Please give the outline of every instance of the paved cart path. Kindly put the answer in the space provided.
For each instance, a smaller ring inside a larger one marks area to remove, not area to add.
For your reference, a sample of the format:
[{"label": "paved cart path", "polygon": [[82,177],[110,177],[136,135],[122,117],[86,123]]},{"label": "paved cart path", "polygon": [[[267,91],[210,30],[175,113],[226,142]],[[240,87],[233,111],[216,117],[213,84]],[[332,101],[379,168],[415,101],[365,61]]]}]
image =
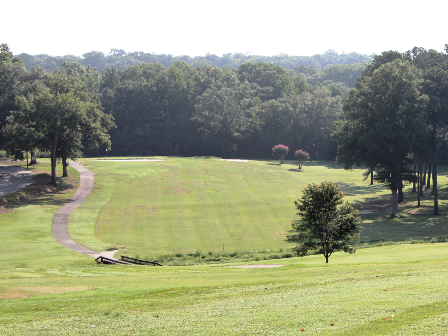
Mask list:
[{"label": "paved cart path", "polygon": [[68,219],[70,214],[85,201],[88,195],[93,191],[94,183],[94,174],[79,163],[75,162],[69,162],[69,165],[75,169],[80,173],[80,180],[78,189],[68,202],[57,211],[53,219],[53,223],[52,230],[53,236],[59,243],[72,250],[81,253],[92,256],[92,257],[96,258],[101,255],[102,257],[113,258],[113,253],[117,251],[107,251],[99,253],[77,243],[71,239],[68,233],[67,226]]},{"label": "paved cart path", "polygon": [[10,166],[0,166],[0,196],[2,196],[14,192],[23,188],[27,186],[33,182],[33,176],[31,171],[24,169],[20,167]]}]

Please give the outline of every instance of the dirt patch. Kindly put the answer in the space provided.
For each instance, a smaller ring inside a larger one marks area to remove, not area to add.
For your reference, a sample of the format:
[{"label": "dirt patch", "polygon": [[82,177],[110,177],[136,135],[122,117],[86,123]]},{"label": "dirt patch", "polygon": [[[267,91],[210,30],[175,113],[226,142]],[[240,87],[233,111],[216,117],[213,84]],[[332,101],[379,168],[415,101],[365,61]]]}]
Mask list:
[{"label": "dirt patch", "polygon": [[[155,161],[166,161],[166,159],[96,159],[90,161],[110,161],[127,162],[138,162]],[[86,165],[85,167],[87,167]]]},{"label": "dirt patch", "polygon": [[34,169],[32,171],[31,169],[31,173],[34,175],[41,174],[47,174],[47,172],[42,170]]},{"label": "dirt patch", "polygon": [[354,208],[358,210],[361,215],[364,214],[374,214],[379,213],[390,212],[391,208],[390,203],[388,202],[377,202],[375,203],[362,203],[354,204]]},{"label": "dirt patch", "polygon": [[258,265],[248,265],[234,266],[230,266],[228,267],[237,268],[275,268],[285,266],[285,265],[278,264],[278,265],[265,264],[262,264]]},{"label": "dirt patch", "polygon": [[3,300],[14,299],[18,299],[25,298],[38,295],[51,294],[59,294],[69,292],[87,290],[92,289],[92,287],[86,286],[78,286],[74,287],[21,287],[8,289],[8,291],[0,294],[0,299]]}]

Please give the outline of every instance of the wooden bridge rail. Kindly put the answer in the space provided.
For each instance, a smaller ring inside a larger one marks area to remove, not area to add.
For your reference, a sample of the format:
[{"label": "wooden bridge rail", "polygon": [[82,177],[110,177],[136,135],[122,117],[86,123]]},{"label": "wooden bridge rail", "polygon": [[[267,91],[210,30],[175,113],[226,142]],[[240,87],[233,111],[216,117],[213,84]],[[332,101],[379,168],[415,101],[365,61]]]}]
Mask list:
[{"label": "wooden bridge rail", "polygon": [[121,260],[132,263],[137,264],[143,265],[164,266],[161,264],[156,262],[144,260],[138,259],[133,258],[125,256],[121,256]]}]

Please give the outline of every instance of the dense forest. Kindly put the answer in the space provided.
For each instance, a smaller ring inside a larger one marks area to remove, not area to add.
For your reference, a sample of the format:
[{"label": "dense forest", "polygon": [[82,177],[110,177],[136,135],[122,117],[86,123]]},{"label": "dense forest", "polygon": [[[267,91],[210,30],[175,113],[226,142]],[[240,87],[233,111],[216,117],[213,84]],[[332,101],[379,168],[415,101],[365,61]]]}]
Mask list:
[{"label": "dense forest", "polygon": [[[200,62],[201,58],[170,59],[159,62],[154,58],[141,58],[134,64],[136,55],[115,49],[108,57],[100,53],[89,53],[76,61],[59,59],[51,71],[39,65],[27,67],[23,54],[15,58],[6,44],[2,44],[0,50],[0,146],[15,155],[38,148],[52,153],[53,160],[98,155],[119,155],[166,155],[272,159],[272,147],[280,143],[292,149],[286,159],[294,159],[294,151],[301,149],[309,153],[312,159],[337,159],[348,167],[368,166],[367,174],[400,189],[404,183],[415,181],[414,172],[407,167],[413,163],[436,166],[435,161],[444,153],[446,128],[446,75],[448,68],[447,54],[415,48],[405,53],[385,52],[370,61],[357,54],[341,55],[332,52],[303,59],[315,64],[299,63],[300,57],[265,58],[246,55],[205,56],[217,62]],[[388,179],[391,169],[399,169],[392,184]],[[404,151],[394,153],[395,147]],[[387,152],[391,161],[386,163]]]},{"label": "dense forest", "polygon": [[129,52],[119,49],[112,49],[108,55],[101,52],[94,51],[83,54],[82,57],[72,55],[58,56],[52,56],[44,54],[36,55],[31,55],[24,53],[18,55],[28,69],[36,66],[40,66],[50,71],[57,67],[60,68],[65,61],[75,62],[85,66],[89,65],[96,68],[101,73],[112,66],[119,70],[124,70],[133,65],[137,65],[141,63],[160,63],[165,67],[169,67],[178,61],[184,62],[194,67],[205,65],[211,65],[217,67],[237,68],[242,64],[246,62],[250,62],[254,63],[263,62],[281,66],[286,69],[293,69],[299,66],[314,66],[317,70],[321,70],[332,65],[341,64],[348,64],[365,62],[369,62],[373,60],[374,55],[367,55],[355,53],[343,54],[339,54],[333,50],[329,50],[323,54],[317,54],[313,56],[293,56],[282,54],[275,56],[263,56],[239,53],[230,53],[220,56],[209,54],[202,56],[191,57],[186,55],[182,56],[178,56],[140,52]]},{"label": "dense forest", "polygon": [[[109,121],[107,129],[111,139],[94,142],[99,146],[92,146],[92,140],[79,133],[77,149],[72,155],[105,155],[105,146],[112,142],[110,155],[177,155],[186,156],[201,155],[227,157],[272,158],[272,145],[282,143],[294,149],[304,149],[315,159],[335,159],[337,146],[330,136],[334,129],[334,122],[341,118],[343,101],[368,63],[369,57],[357,54],[341,55],[331,52],[311,57],[266,57],[238,55],[229,55],[219,58],[209,54],[204,58],[166,58],[162,55],[127,53],[114,49],[109,57],[99,53],[84,54],[84,58],[67,60],[63,58],[19,55],[14,57],[6,44],[2,44],[0,70],[0,127],[4,127],[0,146],[13,150],[10,146],[29,147],[8,141],[15,130],[4,128],[11,112],[23,110],[27,104],[35,104],[45,87],[51,96],[60,94],[55,87],[54,81],[62,81],[59,85],[64,93],[72,91],[74,96],[80,95],[68,88],[66,83],[70,81],[77,84],[69,84],[89,98],[82,101],[94,102],[105,115],[114,118],[115,128]],[[64,136],[59,132],[60,144]],[[288,64],[284,67],[273,63]]]}]

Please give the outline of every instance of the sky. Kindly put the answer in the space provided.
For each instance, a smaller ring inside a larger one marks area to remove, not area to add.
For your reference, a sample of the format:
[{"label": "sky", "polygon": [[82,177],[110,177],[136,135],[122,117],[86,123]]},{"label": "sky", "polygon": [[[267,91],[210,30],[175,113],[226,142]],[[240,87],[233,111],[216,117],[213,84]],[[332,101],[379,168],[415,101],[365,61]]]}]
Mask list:
[{"label": "sky", "polygon": [[379,54],[388,50],[407,51],[415,46],[443,51],[448,39],[445,23],[448,4],[441,0],[412,1],[382,0],[369,1],[335,0],[275,0],[238,0],[213,1],[209,0],[130,0],[124,1],[106,0],[79,0],[75,1],[47,0],[24,0],[20,1],[2,1],[2,27],[0,33],[0,43],[7,43],[14,56],[22,53],[61,56],[70,54],[80,56],[89,51],[99,51],[108,54],[112,48],[122,49],[127,52],[142,51],[148,53],[197,56],[209,53],[221,56],[228,53],[245,53],[268,56],[283,54],[298,56],[309,56],[322,53],[331,49],[339,53]]}]

